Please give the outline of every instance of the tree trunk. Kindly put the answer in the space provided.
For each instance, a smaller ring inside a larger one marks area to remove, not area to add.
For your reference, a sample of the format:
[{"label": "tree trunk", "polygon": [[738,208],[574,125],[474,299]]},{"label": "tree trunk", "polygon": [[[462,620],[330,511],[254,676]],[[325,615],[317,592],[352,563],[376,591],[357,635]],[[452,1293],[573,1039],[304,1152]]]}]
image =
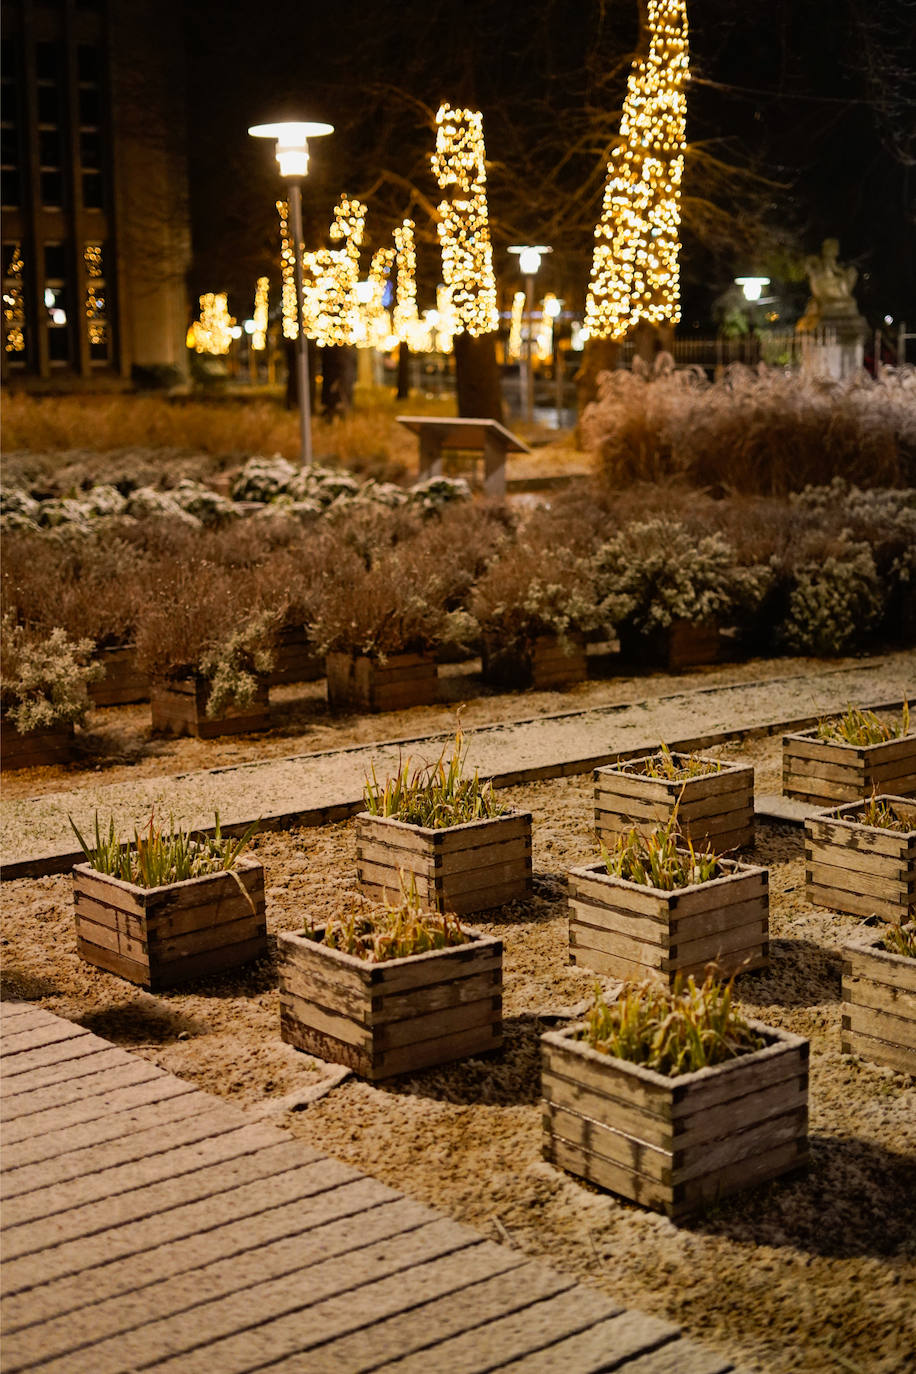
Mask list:
[{"label": "tree trunk", "polygon": [[495,334],[491,333],[474,338],[465,332],[455,336],[454,343],[458,413],[459,417],[492,419],[502,423],[503,413],[499,376],[495,351]]},{"label": "tree trunk", "polygon": [[410,356],[407,342],[401,341],[398,348],[397,373],[397,381],[396,400],[406,400],[409,396],[409,366]]},{"label": "tree trunk", "polygon": [[[581,364],[574,378],[577,395],[577,408],[580,419],[586,407],[597,398],[597,379],[602,372],[615,370],[620,352],[620,344],[616,341],[600,338],[593,338],[586,341]],[[578,423],[575,432],[575,442],[578,449],[583,447],[580,427]]]},{"label": "tree trunk", "polygon": [[322,380],[321,401],[324,415],[329,418],[342,417],[352,410],[357,361],[355,347],[348,345],[323,346],[322,353]]},{"label": "tree trunk", "polygon": [[671,324],[654,325],[641,318],[637,323],[630,336],[634,344],[635,355],[642,359],[651,369],[659,352],[665,351],[673,354],[674,340],[674,328]]}]

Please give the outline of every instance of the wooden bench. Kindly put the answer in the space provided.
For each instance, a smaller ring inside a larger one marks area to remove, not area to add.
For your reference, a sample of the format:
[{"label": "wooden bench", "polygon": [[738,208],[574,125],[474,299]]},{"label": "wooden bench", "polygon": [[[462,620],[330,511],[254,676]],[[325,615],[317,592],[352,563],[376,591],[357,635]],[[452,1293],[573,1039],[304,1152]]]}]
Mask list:
[{"label": "wooden bench", "polygon": [[530,452],[529,447],[498,422],[492,419],[398,416],[397,420],[418,436],[420,448],[419,482],[442,474],[443,451],[447,449],[484,454],[484,490],[487,496],[503,497],[506,490],[506,455],[510,452]]}]

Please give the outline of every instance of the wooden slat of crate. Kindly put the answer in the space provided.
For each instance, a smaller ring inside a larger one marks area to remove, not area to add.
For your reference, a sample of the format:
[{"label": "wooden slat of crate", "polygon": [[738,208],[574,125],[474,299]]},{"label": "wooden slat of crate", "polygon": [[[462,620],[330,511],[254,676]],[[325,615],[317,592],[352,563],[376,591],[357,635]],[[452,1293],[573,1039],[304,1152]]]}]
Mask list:
[{"label": "wooden slat of crate", "polygon": [[768,896],[768,871],[763,868],[724,859],[725,874],[698,885],[675,890],[671,895],[671,918],[679,920],[705,912],[716,907],[723,890],[727,889],[730,901],[736,904]]},{"label": "wooden slat of crate", "polygon": [[73,725],[62,726],[58,728],[21,733],[5,719],[2,725],[2,737],[0,741],[0,767],[5,770],[50,766],[70,760],[74,739]]},{"label": "wooden slat of crate", "polygon": [[856,746],[837,742],[817,741],[808,731],[800,734],[785,736],[783,742],[783,786],[788,795],[851,801],[868,795],[874,787],[906,793],[916,790],[916,734],[874,745]]},{"label": "wooden slat of crate", "polygon": [[858,1055],[866,1059],[911,1075],[916,1074],[916,1051],[900,1045],[891,1044],[878,1038],[844,1029],[842,1033],[841,1048],[843,1053]]},{"label": "wooden slat of crate", "polygon": [[[602,1099],[608,1098],[620,1108],[635,1107],[670,1128],[673,1118],[671,1098],[667,1096],[660,1096],[657,1085],[638,1075],[628,1074],[609,1076],[607,1072],[607,1057],[594,1052],[585,1055],[570,1045],[568,1037],[559,1032],[549,1032],[541,1037],[543,1081],[555,1077],[573,1084],[582,1084]],[[651,1137],[657,1143],[664,1143],[665,1137]]]},{"label": "wooden slat of crate", "polygon": [[[518,837],[501,842],[496,842],[486,846],[452,852],[445,855],[436,851],[424,855],[411,850],[409,862],[413,872],[421,872],[431,876],[437,873],[454,876],[480,867],[481,855],[485,854],[487,865],[524,859],[525,855],[520,853]],[[386,843],[357,839],[357,858],[369,865],[373,864],[386,868],[392,868],[392,847]]]},{"label": "wooden slat of crate", "polygon": [[843,891],[844,887],[851,884],[858,895],[872,896],[902,905],[905,911],[908,893],[913,888],[899,868],[885,874],[862,872],[857,873],[847,867],[838,867],[826,862],[818,862],[816,851],[811,855],[806,854],[806,876],[809,883],[828,889]]},{"label": "wooden slat of crate", "polygon": [[916,1023],[916,992],[897,986],[851,975],[843,975],[843,997],[845,1002],[852,1006],[857,1006],[890,1013],[896,1016],[911,1019]]},{"label": "wooden slat of crate", "polygon": [[416,1013],[425,1013],[439,1009],[452,995],[456,1004],[495,995],[501,984],[501,963],[499,952],[488,949],[461,965],[450,981],[455,993],[449,993],[441,980],[420,984],[400,992],[387,992],[380,996],[373,996],[372,984],[350,977],[349,971],[338,964],[325,969],[320,958],[308,961],[288,957],[281,940],[280,960],[284,990],[306,1001],[342,1016],[361,1018],[362,1023],[372,1027]]},{"label": "wooden slat of crate", "polygon": [[[606,1099],[615,1095],[610,1087],[604,1090],[558,1072],[548,1067],[545,1060],[541,1079],[544,1110],[552,1106],[592,1120],[601,1120],[607,1115]],[[619,1099],[621,1109],[625,1109],[629,1130],[648,1146],[670,1155],[675,1147],[675,1125],[669,1120],[665,1120],[638,1104]]]},{"label": "wooden slat of crate", "polygon": [[[463,916],[490,909],[514,900],[521,899],[530,894],[532,884],[530,870],[526,877],[515,878],[504,884],[475,889],[462,894],[450,892],[447,887],[443,894],[434,886],[425,887],[422,879],[417,880],[417,890],[421,900],[449,911],[459,916]],[[398,892],[396,883],[385,886],[361,882],[361,890],[368,896],[380,900],[393,898]]]},{"label": "wooden slat of crate", "polygon": [[90,683],[87,689],[90,700],[98,707],[142,702],[149,699],[150,685],[147,675],[141,672],[137,666],[134,647],[129,646],[102,650],[97,659],[105,669],[105,676],[97,682]]},{"label": "wooden slat of crate", "polygon": [[[574,868],[569,871],[569,894],[581,901],[586,901],[615,910],[620,910],[652,920],[665,922],[669,920],[669,904],[664,894],[653,888],[627,882],[610,883],[604,880],[606,875],[603,863],[597,863]],[[618,893],[626,895],[618,898]]]},{"label": "wooden slat of crate", "polygon": [[597,1119],[563,1107],[547,1098],[542,1122],[546,1130],[586,1154],[594,1154],[607,1162],[661,1184],[671,1186],[671,1150],[652,1145],[647,1141],[605,1124]]},{"label": "wooden slat of crate", "polygon": [[218,717],[209,718],[205,712],[209,693],[208,684],[201,680],[186,679],[152,684],[150,698],[153,730],[173,734],[187,734],[204,739],[227,734],[243,733],[270,728],[268,688],[264,682],[259,683],[253,700],[246,706],[227,706]]},{"label": "wooden slat of crate", "polygon": [[843,1032],[850,1031],[856,1034],[868,1035],[888,1043],[912,1051],[916,1056],[916,1018],[905,1014],[897,1015],[888,1011],[860,1005],[847,1000],[844,1004],[842,1019]]},{"label": "wooden slat of crate", "polygon": [[900,906],[883,901],[877,897],[851,894],[844,889],[825,888],[813,883],[806,883],[806,898],[811,904],[854,915],[869,917],[874,915],[883,920],[892,921],[897,919]]},{"label": "wooden slat of crate", "polygon": [[631,1167],[615,1163],[589,1150],[584,1149],[550,1132],[548,1127],[545,1131],[543,1151],[545,1158],[558,1167],[583,1178],[587,1181],[654,1211],[665,1211],[670,1190],[667,1185],[647,1177]]},{"label": "wooden slat of crate", "polygon": [[150,973],[148,959],[139,960],[92,942],[77,933],[77,952],[80,957],[92,964],[138,985],[150,986]]},{"label": "wooden slat of crate", "polygon": [[[753,769],[750,765],[735,764],[722,761],[714,771],[680,781],[651,777],[641,769],[653,756],[649,755],[618,765],[610,765],[595,770],[596,789],[635,798],[650,797],[661,800],[675,800],[682,795],[682,806],[689,806],[719,795],[753,788]],[[714,767],[718,761],[704,758],[703,761]],[[676,762],[688,756],[673,754]]]},{"label": "wooden slat of crate", "polygon": [[838,823],[822,817],[812,817],[806,820],[806,853],[813,848],[830,853],[829,863],[863,872],[883,873],[893,868],[894,860],[902,870],[912,858],[916,858],[916,841],[910,838],[910,833],[899,833],[851,823]]},{"label": "wooden slat of crate", "polygon": [[670,1215],[674,1219],[688,1216],[732,1193],[754,1187],[788,1173],[794,1173],[807,1167],[810,1157],[806,1136],[799,1136],[765,1151],[755,1152],[711,1175],[676,1187],[676,1197]]},{"label": "wooden slat of crate", "polygon": [[843,975],[898,987],[907,992],[916,992],[916,960],[876,947],[884,938],[885,932],[879,928],[869,937],[844,946]]},{"label": "wooden slat of crate", "polygon": [[670,945],[667,957],[662,966],[668,971],[675,971],[679,968],[717,961],[725,972],[734,966],[734,956],[752,950],[762,950],[764,945],[768,943],[768,919],[766,911],[757,903],[746,904],[753,912],[753,919],[748,919],[749,912],[735,912],[734,923],[721,930],[690,940],[678,940]]},{"label": "wooden slat of crate", "polygon": [[75,908],[77,936],[90,944],[113,950],[136,960],[148,962],[148,945],[145,923],[113,908],[103,907],[77,893]]}]

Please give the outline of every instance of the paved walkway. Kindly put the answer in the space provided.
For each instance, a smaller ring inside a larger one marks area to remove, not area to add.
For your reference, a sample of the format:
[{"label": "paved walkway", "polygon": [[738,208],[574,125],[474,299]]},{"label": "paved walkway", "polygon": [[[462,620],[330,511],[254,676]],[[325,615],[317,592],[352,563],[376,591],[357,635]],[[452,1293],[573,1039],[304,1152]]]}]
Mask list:
[{"label": "paved walkway", "polygon": [[456,1374],[498,1369],[536,1374],[621,1370],[625,1374],[725,1374],[735,1366],[682,1337],[677,1326],[628,1310],[514,1249],[494,1243],[311,1148],[78,1027],[26,1003],[2,1006],[2,1305],[4,1374],[40,1367],[41,1374],[235,1374],[267,1368],[289,1374],[351,1374],[372,1370]]},{"label": "paved walkway", "polygon": [[[840,668],[823,667],[773,680],[687,690],[663,697],[478,728],[468,738],[468,763],[501,786],[585,772],[622,756],[654,750],[662,739],[679,748],[700,748],[738,734],[814,723],[819,716],[844,709],[849,704],[897,704],[905,696],[916,697],[916,652],[887,655]],[[67,816],[72,815],[85,835],[91,829],[96,810],[106,826],[110,814],[121,831],[129,834],[153,812],[196,827],[211,825],[217,808],[224,826],[240,826],[260,817],[263,829],[328,824],[361,810],[364,779],[373,763],[380,778],[397,768],[400,756],[410,754],[415,761],[435,759],[449,736],[439,735],[420,739],[391,741],[172,776],[164,776],[0,802],[0,847],[4,879],[67,870],[79,857]]]}]

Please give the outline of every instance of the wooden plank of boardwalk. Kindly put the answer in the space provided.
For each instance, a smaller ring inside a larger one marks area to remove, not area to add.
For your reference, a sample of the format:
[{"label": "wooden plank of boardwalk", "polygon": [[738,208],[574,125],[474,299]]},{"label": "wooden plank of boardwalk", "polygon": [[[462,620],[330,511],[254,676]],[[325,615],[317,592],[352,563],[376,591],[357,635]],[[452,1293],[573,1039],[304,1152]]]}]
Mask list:
[{"label": "wooden plank of boardwalk", "polygon": [[523,1372],[624,1370],[626,1374],[726,1374],[734,1365],[684,1338],[674,1325],[634,1312],[506,1246],[498,1245],[366,1176],[85,1031],[37,1007],[7,1002],[0,1010],[2,1154],[2,1358],[3,1374],[40,1367],[43,1374],[221,1373],[262,1369],[309,1374],[388,1370],[476,1374],[493,1368]]}]

